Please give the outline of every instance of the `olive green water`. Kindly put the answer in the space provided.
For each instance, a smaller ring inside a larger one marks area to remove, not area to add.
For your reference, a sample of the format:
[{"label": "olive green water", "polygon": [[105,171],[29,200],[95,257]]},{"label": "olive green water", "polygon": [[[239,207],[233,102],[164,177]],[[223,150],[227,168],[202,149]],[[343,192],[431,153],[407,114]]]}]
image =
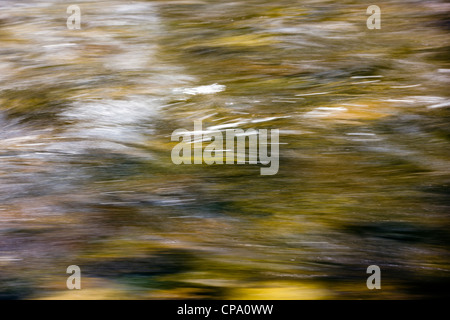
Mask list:
[{"label": "olive green water", "polygon": [[[80,299],[176,299],[180,298],[233,299],[405,299],[446,296],[449,283],[450,169],[449,90],[450,70],[449,5],[438,1],[203,1],[77,1],[82,13],[82,30],[67,30],[67,1],[1,1],[0,10],[0,299]],[[206,127],[280,129],[280,171],[274,176],[260,176],[260,165],[173,165],[170,155],[174,145],[169,136],[178,128],[193,130],[193,121],[200,119]],[[66,267],[77,264],[82,270],[82,290],[66,290]],[[381,30],[366,29],[366,8],[373,3],[381,7]],[[378,265],[382,273],[382,290],[367,290],[367,266]],[[201,93],[199,87],[224,89]]]}]

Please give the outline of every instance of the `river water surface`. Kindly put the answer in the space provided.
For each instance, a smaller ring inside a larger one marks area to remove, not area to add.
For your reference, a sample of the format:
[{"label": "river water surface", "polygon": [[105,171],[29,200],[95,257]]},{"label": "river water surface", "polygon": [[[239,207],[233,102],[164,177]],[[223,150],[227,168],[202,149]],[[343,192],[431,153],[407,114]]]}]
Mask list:
[{"label": "river water surface", "polygon": [[[441,1],[327,1],[323,0],[239,1],[186,0],[174,1],[75,1],[81,9],[81,30],[69,30],[66,25],[68,1],[0,1],[0,299],[92,298],[111,299],[280,299],[419,298],[448,296],[449,275],[450,139],[449,121],[450,39],[449,4]],[[171,159],[171,133],[178,128],[192,129],[195,120],[202,120],[205,127],[280,130],[280,170],[275,176],[261,176],[259,165],[174,165]],[[67,266],[79,265],[82,273],[82,290],[66,290]],[[367,290],[367,266],[378,265],[382,273],[382,290]],[[381,30],[368,30],[366,8],[374,3],[381,8]]]}]

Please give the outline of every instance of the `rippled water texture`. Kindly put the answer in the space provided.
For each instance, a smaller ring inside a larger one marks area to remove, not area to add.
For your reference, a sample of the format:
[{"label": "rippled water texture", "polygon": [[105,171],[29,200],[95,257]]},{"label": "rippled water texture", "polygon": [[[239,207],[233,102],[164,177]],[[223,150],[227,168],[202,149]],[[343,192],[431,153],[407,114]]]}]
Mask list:
[{"label": "rippled water texture", "polygon": [[[415,298],[448,296],[449,274],[450,139],[449,120],[450,41],[449,3],[437,1],[325,1],[321,0],[241,1],[75,1],[81,7],[81,30],[69,30],[66,25],[68,1],[0,1],[0,299],[84,298],[105,299],[173,299],[177,298],[284,299]],[[193,130],[194,120],[202,120],[205,128],[280,129],[280,171],[274,176],[261,176],[260,165],[173,165],[171,133],[178,128]],[[66,290],[67,266],[79,265],[82,272],[82,290]],[[366,289],[366,269],[370,264],[381,267],[381,290]],[[374,3],[381,8],[381,30],[368,30],[366,8]]]}]

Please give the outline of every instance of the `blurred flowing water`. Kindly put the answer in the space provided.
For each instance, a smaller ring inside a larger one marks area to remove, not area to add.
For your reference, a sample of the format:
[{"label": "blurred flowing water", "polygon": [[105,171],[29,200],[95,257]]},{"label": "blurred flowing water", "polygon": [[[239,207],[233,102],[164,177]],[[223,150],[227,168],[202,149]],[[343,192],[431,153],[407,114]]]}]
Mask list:
[{"label": "blurred flowing water", "polygon": [[[0,1],[0,299],[80,298],[115,299],[135,298],[328,299],[365,298],[399,299],[448,296],[450,162],[449,97],[450,63],[449,4],[441,1],[327,1],[323,0],[237,1],[182,0],[178,1],[76,1],[82,12],[81,31],[66,28],[68,1]],[[174,165],[171,160],[171,133],[178,128],[193,130],[193,121],[201,119],[206,127],[280,129],[280,170],[276,176],[261,176],[258,165]],[[78,265],[82,271],[82,291],[66,290],[67,266]],[[366,8],[373,3],[381,7],[381,30],[366,29]],[[367,290],[367,266],[379,265],[382,272],[382,290]]]}]

